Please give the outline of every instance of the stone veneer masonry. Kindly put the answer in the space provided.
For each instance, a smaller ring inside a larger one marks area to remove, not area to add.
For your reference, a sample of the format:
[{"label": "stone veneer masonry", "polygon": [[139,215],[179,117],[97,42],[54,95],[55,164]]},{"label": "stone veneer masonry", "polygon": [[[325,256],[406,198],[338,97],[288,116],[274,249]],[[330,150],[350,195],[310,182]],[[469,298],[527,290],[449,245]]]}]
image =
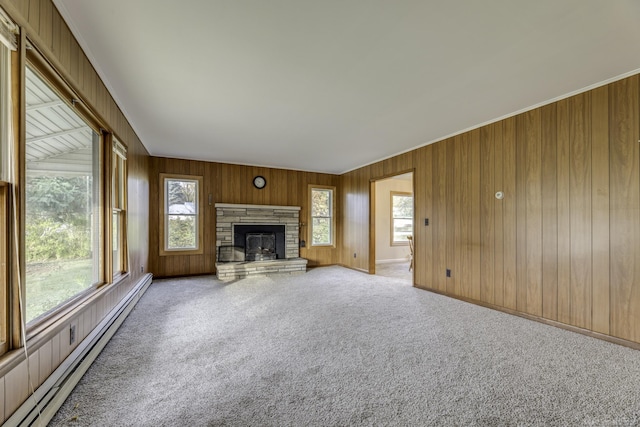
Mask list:
[{"label": "stone veneer masonry", "polygon": [[299,258],[299,219],[300,207],[288,206],[253,205],[216,203],[216,261],[218,254],[218,247],[223,246],[233,246],[233,224],[258,224],[285,225],[285,252],[286,260],[247,262],[216,263],[217,276],[221,280],[232,280],[254,274],[298,273],[306,271],[307,260]]}]

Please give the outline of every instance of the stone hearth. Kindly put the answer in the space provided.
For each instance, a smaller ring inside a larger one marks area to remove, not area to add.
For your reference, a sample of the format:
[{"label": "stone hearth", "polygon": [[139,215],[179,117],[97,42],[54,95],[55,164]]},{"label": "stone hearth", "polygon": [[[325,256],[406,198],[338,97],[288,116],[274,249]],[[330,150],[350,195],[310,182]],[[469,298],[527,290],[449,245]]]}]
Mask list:
[{"label": "stone hearth", "polygon": [[[254,205],[216,203],[216,269],[218,279],[228,281],[253,275],[288,274],[304,273],[306,270],[307,260],[299,257],[299,215],[300,207],[288,206]],[[248,261],[242,260],[227,262],[221,262],[220,254],[230,251],[221,251],[220,247],[225,249],[234,248],[236,253],[238,243],[234,241],[235,225],[262,225],[266,226],[283,225],[285,229],[284,238],[285,251],[278,251],[285,254],[285,258],[265,261]]]}]

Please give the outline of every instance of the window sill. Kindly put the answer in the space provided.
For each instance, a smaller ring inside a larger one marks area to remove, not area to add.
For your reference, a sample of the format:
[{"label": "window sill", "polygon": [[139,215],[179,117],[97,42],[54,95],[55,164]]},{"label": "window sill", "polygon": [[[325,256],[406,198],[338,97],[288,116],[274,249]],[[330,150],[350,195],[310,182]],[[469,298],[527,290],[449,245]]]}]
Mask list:
[{"label": "window sill", "polygon": [[162,256],[175,256],[196,255],[203,255],[204,252],[203,249],[191,250],[176,250],[174,251],[161,249],[159,255]]}]

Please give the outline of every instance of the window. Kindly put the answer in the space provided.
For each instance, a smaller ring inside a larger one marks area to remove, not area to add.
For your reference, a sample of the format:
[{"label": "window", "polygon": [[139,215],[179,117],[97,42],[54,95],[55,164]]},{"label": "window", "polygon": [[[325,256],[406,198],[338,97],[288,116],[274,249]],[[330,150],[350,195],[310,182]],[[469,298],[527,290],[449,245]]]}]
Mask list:
[{"label": "window", "polygon": [[202,229],[203,217],[200,211],[200,204],[202,188],[202,177],[161,174],[162,204],[163,210],[162,214],[164,218],[160,232],[161,242],[160,255],[183,254],[203,254],[202,235]]},{"label": "window", "polygon": [[127,267],[126,241],[125,237],[126,223],[126,185],[127,181],[126,172],[126,158],[127,152],[125,147],[118,141],[113,139],[112,162],[112,267],[113,275],[116,276],[126,271]]},{"label": "window", "polygon": [[391,192],[391,245],[408,245],[409,243],[407,237],[413,235],[413,196],[411,193]]},{"label": "window", "polygon": [[311,238],[311,246],[330,246],[334,245],[334,197],[335,187],[310,186]]},{"label": "window", "polygon": [[101,245],[100,168],[101,136],[69,105],[31,67],[27,67],[25,74],[26,107],[25,188],[25,257],[26,321],[30,322],[42,316],[100,282],[101,278]]}]

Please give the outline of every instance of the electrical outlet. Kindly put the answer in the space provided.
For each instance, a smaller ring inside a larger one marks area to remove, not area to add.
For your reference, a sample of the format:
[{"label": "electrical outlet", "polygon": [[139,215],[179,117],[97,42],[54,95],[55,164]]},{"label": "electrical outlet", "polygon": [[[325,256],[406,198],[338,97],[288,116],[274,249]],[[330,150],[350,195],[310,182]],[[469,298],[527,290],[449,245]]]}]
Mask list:
[{"label": "electrical outlet", "polygon": [[451,275],[451,269],[446,269],[446,277],[449,277],[450,279]]},{"label": "electrical outlet", "polygon": [[427,218],[424,219],[424,224],[425,226],[429,226],[429,219]]},{"label": "electrical outlet", "polygon": [[76,337],[76,326],[72,324],[71,326],[70,324],[70,333],[69,338],[70,336],[70,345],[72,345],[75,343]]},{"label": "electrical outlet", "polygon": [[143,273],[144,271],[144,267],[142,266],[140,266],[140,272]]},{"label": "electrical outlet", "polygon": [[353,257],[356,258],[357,256],[357,255],[354,251]]}]

